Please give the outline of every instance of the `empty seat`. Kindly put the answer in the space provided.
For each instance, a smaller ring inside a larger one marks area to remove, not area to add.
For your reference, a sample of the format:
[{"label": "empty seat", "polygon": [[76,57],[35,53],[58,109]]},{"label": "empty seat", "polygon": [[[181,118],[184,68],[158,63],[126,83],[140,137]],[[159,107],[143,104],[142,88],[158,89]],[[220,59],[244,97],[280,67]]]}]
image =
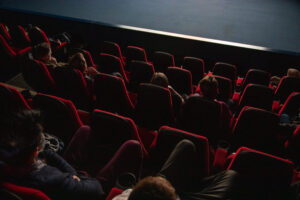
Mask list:
[{"label": "empty seat", "polygon": [[30,107],[27,103],[26,101],[20,93],[15,89],[11,87],[4,84],[0,83],[0,113],[1,115],[19,111],[25,109],[30,109]]},{"label": "empty seat", "polygon": [[22,49],[30,46],[30,40],[23,27],[19,25],[13,25],[15,26],[10,26],[10,34],[12,38],[12,43],[15,48]]},{"label": "empty seat", "polygon": [[83,53],[85,59],[88,67],[95,66],[96,66],[92,57],[89,51],[87,50],[82,49],[81,52],[82,53]]},{"label": "empty seat", "polygon": [[80,119],[76,109],[73,103],[69,100],[64,99],[49,95],[39,93],[33,97],[33,107],[40,110],[43,117],[43,121],[44,121],[43,125],[45,132],[55,135],[62,139],[66,146],[68,144],[78,128],[82,126],[83,124]]},{"label": "empty seat", "polygon": [[221,130],[221,106],[218,102],[214,101],[198,96],[190,96],[185,102],[182,106],[181,111],[179,118],[179,126],[184,130],[200,135],[207,137],[210,142],[214,145],[216,145],[218,141],[227,137],[226,133],[222,132],[225,130]]},{"label": "empty seat", "polygon": [[288,114],[291,120],[295,119],[296,118],[298,113],[299,113],[300,107],[300,92],[294,92],[290,94],[290,95],[287,99],[284,104],[279,111],[278,115],[287,114]]},{"label": "empty seat", "polygon": [[226,102],[230,99],[231,99],[233,95],[232,82],[229,78],[224,77],[216,75],[214,75],[214,76],[218,82],[218,87],[219,91],[217,95],[217,99],[222,101]]},{"label": "empty seat", "polygon": [[101,110],[95,109],[91,116],[91,123],[90,127],[86,126],[81,127],[74,137],[67,149],[64,156],[68,161],[81,169],[86,170],[89,174],[94,175],[103,167],[105,166],[122,144],[128,140],[135,140],[139,141],[146,156],[148,155],[139,136],[135,123],[132,119],[128,118]]},{"label": "empty seat", "polygon": [[165,73],[166,72],[168,67],[172,67],[175,66],[174,57],[172,54],[164,52],[159,51],[155,51],[153,55],[153,63],[155,70],[156,71]]},{"label": "empty seat", "polygon": [[160,169],[171,153],[174,148],[181,140],[185,139],[189,140],[195,144],[197,152],[199,158],[201,169],[197,169],[200,170],[203,177],[208,176],[210,173],[210,156],[209,158],[210,153],[208,139],[205,137],[195,134],[174,128],[173,128],[166,126],[162,126],[159,130],[158,136],[156,140],[154,147],[153,145],[154,151],[153,155],[154,157],[155,163],[152,163],[152,165],[157,165],[157,169]]},{"label": "empty seat", "polygon": [[237,151],[227,169],[237,171],[242,179],[241,185],[239,192],[240,196],[248,195],[246,199],[257,199],[258,196],[260,200],[261,199],[284,199],[288,196],[293,175],[293,170],[294,166],[292,162],[288,160],[275,156],[262,152],[247,148],[248,147],[241,147]]},{"label": "empty seat", "polygon": [[11,42],[12,38],[7,29],[6,30],[6,26],[4,24],[0,23],[0,35],[7,41],[5,42],[9,42],[7,43]]},{"label": "empty seat", "polygon": [[41,28],[37,27],[35,27],[31,28],[28,32],[28,35],[30,39],[31,43],[31,46],[35,46],[41,43],[45,42],[49,44],[50,46],[50,42],[47,36],[43,30]]},{"label": "empty seat", "polygon": [[[22,186],[16,185],[12,183],[6,182],[1,182],[0,185],[1,188],[13,194],[9,196],[10,200],[24,200],[28,199],[37,200],[49,200],[51,199],[42,192],[36,189],[31,188]],[[5,200],[6,198],[1,195]]]},{"label": "empty seat", "polygon": [[300,143],[300,125],[298,125],[298,126],[294,131],[291,137],[285,142],[285,146],[288,157],[290,159],[297,165],[295,166],[299,166],[300,162],[300,151],[299,147]]},{"label": "empty seat", "polygon": [[212,71],[214,75],[217,75],[222,76],[228,78],[232,81],[232,88],[235,89],[235,86],[237,78],[237,69],[235,65],[232,65],[227,63],[217,62],[214,67]]},{"label": "empty seat", "polygon": [[120,46],[116,43],[108,41],[104,41],[103,43],[102,41],[101,49],[101,53],[104,53],[118,57],[122,62],[123,65],[125,65],[125,61],[121,51]]},{"label": "empty seat", "polygon": [[149,83],[155,71],[153,65],[150,63],[149,63],[142,61],[133,61],[129,64],[130,66],[130,75],[129,90],[131,90],[133,92],[137,92],[140,83]]},{"label": "empty seat", "polygon": [[136,123],[142,127],[153,130],[157,130],[163,125],[169,125],[173,123],[174,119],[172,107],[172,102],[171,95],[169,90],[159,86],[151,84],[145,84],[141,84],[138,92],[138,96],[137,103],[135,109],[135,119]]},{"label": "empty seat", "polygon": [[27,60],[22,68],[22,72],[24,79],[28,85],[34,89],[35,91],[48,94],[56,94],[56,85],[50,73],[47,68],[43,62],[37,60],[33,60],[29,59],[30,60]]},{"label": "empty seat", "polygon": [[189,95],[193,93],[192,76],[190,71],[176,67],[168,67],[167,71],[166,72],[167,78],[168,76],[169,83],[175,90],[181,94],[184,94]]},{"label": "empty seat", "polygon": [[184,59],[182,67],[190,71],[192,75],[192,81],[193,85],[198,85],[199,81],[204,77],[205,73],[205,67],[204,60],[199,58],[191,57],[187,57],[187,55]]},{"label": "empty seat", "polygon": [[240,110],[245,106],[249,106],[263,109],[271,111],[272,109],[273,100],[274,96],[274,91],[270,88],[267,86],[256,84],[248,84],[246,88],[244,90],[241,97],[240,96],[239,106],[239,110]]},{"label": "empty seat", "polygon": [[263,85],[268,86],[270,81],[270,73],[262,70],[254,69],[249,69],[244,79],[243,79],[241,91],[243,91],[248,84],[250,83],[259,84]]},{"label": "empty seat", "polygon": [[94,90],[96,97],[96,108],[97,108],[111,112],[120,114],[124,116],[132,116],[134,108],[134,106],[129,97],[128,94],[124,81],[121,78],[114,76],[102,73],[95,76],[94,86]]},{"label": "empty seat", "polygon": [[126,58],[127,64],[134,60],[139,61],[141,61],[148,62],[146,53],[144,49],[139,47],[133,46],[128,46],[126,50]]},{"label": "empty seat", "polygon": [[279,116],[274,113],[260,109],[246,106],[241,111],[237,119],[233,128],[233,139],[232,146],[233,146],[232,150],[235,150],[240,147],[244,146],[280,156],[283,152],[283,144],[277,139],[279,132],[278,133],[279,123]]},{"label": "empty seat", "polygon": [[120,73],[125,82],[128,83],[128,79],[124,70],[124,66],[122,62],[118,57],[104,53],[100,53],[97,58],[98,70],[99,71],[103,73],[111,74],[116,72]]},{"label": "empty seat", "polygon": [[79,70],[62,67],[56,67],[54,71],[54,79],[57,85],[58,95],[59,96],[66,99],[70,100],[74,103],[77,108],[85,110],[90,110],[92,106],[92,100],[91,95],[87,87],[87,84],[84,78],[82,73]]},{"label": "empty seat", "polygon": [[275,92],[275,98],[277,101],[278,99],[280,103],[284,103],[289,96],[292,92],[300,92],[300,78],[298,78],[283,76],[285,77],[282,77],[277,88]]}]

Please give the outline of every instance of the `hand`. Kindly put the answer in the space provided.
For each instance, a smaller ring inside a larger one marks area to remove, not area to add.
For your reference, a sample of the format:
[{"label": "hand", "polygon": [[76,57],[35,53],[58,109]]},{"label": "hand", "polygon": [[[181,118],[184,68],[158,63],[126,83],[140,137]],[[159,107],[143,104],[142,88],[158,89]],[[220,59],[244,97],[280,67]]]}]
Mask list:
[{"label": "hand", "polygon": [[75,175],[71,176],[73,177],[73,179],[77,180],[79,182],[82,180],[77,176]]}]

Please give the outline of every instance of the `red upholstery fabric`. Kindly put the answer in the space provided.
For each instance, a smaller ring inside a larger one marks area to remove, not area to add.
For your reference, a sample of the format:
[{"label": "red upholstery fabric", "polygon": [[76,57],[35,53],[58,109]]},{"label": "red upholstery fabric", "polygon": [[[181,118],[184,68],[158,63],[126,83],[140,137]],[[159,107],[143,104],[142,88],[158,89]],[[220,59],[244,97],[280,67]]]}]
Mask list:
[{"label": "red upholstery fabric", "polygon": [[256,108],[245,106],[241,111],[239,115],[233,128],[233,140],[232,144],[233,146],[232,150],[235,150],[241,146],[245,146],[266,152],[278,155],[281,155],[283,151],[283,144],[279,141],[277,139],[279,128],[279,116],[276,114],[271,112]]},{"label": "red upholstery fabric", "polygon": [[191,141],[195,144],[198,153],[202,168],[197,170],[200,170],[204,178],[210,174],[210,153],[208,140],[206,137],[200,136],[196,134],[173,128],[166,126],[162,126],[159,130],[158,136],[154,146],[154,160],[156,160],[159,169],[169,156],[172,151],[177,144],[178,143],[183,139],[187,139]]},{"label": "red upholstery fabric", "polygon": [[126,53],[126,58],[127,64],[134,60],[139,61],[149,62],[148,61],[147,56],[145,50],[142,48],[134,46],[127,46]]},{"label": "red upholstery fabric", "polygon": [[0,33],[0,43],[1,47],[0,48],[1,48],[1,52],[12,58],[16,56],[16,53],[14,51],[9,45],[2,35]]},{"label": "red upholstery fabric", "polygon": [[169,90],[159,86],[151,84],[145,84],[141,84],[139,90],[137,103],[135,109],[135,120],[137,124],[144,128],[152,130],[157,130],[163,125],[168,125],[173,124],[174,120],[171,95]]},{"label": "red upholstery fabric", "polygon": [[76,109],[73,103],[69,100],[68,100],[53,96],[39,93],[40,94],[35,95],[33,99],[33,106],[41,110],[44,117],[44,127],[47,132],[51,134],[59,136],[67,145],[79,127],[81,127],[83,124],[80,119]]},{"label": "red upholstery fabric", "polygon": [[1,187],[2,187],[15,194],[21,197],[21,198],[33,200],[50,200],[50,198],[48,197],[42,192],[36,189],[20,186],[6,182],[2,182],[1,184],[0,182]]},{"label": "red upholstery fabric", "polygon": [[129,90],[133,92],[137,92],[138,90],[140,82],[141,83],[150,83],[152,77],[155,72],[154,69],[153,65],[150,63],[142,61],[133,61],[127,65],[131,66],[130,67],[130,75]]},{"label": "red upholstery fabric", "polygon": [[192,76],[190,71],[176,67],[168,67],[167,71],[166,72],[167,78],[168,76],[169,83],[175,90],[181,94],[184,94],[189,95],[193,93]]},{"label": "red upholstery fabric", "polygon": [[96,97],[96,107],[100,109],[110,111],[108,112],[113,112],[118,113],[125,116],[132,116],[133,114],[134,106],[129,96],[124,82],[121,78],[107,74],[99,73],[101,74],[96,75],[95,77],[94,86],[94,90]]},{"label": "red upholstery fabric", "polygon": [[192,76],[192,81],[193,85],[198,85],[199,81],[205,76],[205,64],[203,59],[193,57],[189,57],[185,56],[184,59],[182,67],[190,71]]},{"label": "red upholstery fabric", "polygon": [[240,98],[239,103],[239,110],[240,110],[245,106],[249,106],[263,109],[271,111],[272,109],[273,100],[274,96],[274,91],[270,88],[267,86],[262,85],[258,84],[248,84],[244,90]]},{"label": "red upholstery fabric", "polygon": [[121,61],[123,66],[124,64],[125,66],[125,61],[121,51],[120,46],[116,43],[108,41],[104,41],[102,44],[101,48],[101,52],[104,53],[112,55],[118,57]]},{"label": "red upholstery fabric", "polygon": [[171,54],[166,52],[156,51],[153,55],[153,64],[156,72],[157,71],[165,73],[166,72],[168,67],[172,67],[175,66],[174,56]]},{"label": "red upholstery fabric", "polygon": [[227,63],[217,62],[214,67],[212,71],[213,75],[217,75],[225,77],[230,79],[231,81],[232,79],[232,88],[235,89],[236,82],[237,78],[237,69],[235,65],[232,65]]},{"label": "red upholstery fabric", "polygon": [[2,35],[8,42],[12,40],[11,36],[7,30],[4,24],[0,23],[0,35]]},{"label": "red upholstery fabric", "polygon": [[300,92],[292,92],[287,99],[284,104],[281,108],[279,112],[277,113],[280,115],[286,113],[284,114],[288,114],[291,119],[295,118],[299,111],[300,105]]},{"label": "red upholstery fabric", "polygon": [[292,92],[300,92],[300,78],[298,78],[283,76],[285,77],[282,77],[279,83],[279,84],[276,89],[275,94],[275,99],[280,101],[280,103],[284,103],[289,96]]},{"label": "red upholstery fabric", "polygon": [[292,135],[285,143],[285,147],[287,152],[290,159],[298,165],[299,165],[300,161],[300,151],[299,147],[300,143],[300,125],[298,125],[298,126],[295,130]]},{"label": "red upholstery fabric", "polygon": [[268,86],[270,79],[270,73],[267,72],[262,70],[254,69],[249,69],[241,85],[241,91],[243,91],[249,83],[265,85],[266,86]]},{"label": "red upholstery fabric", "polygon": [[90,66],[94,66],[95,67],[96,66],[92,57],[89,51],[85,50],[82,50],[82,51],[87,62],[87,65]]},{"label": "red upholstery fabric", "polygon": [[106,200],[111,200],[115,197],[123,192],[124,191],[118,188],[114,187],[115,188],[112,188],[110,192],[106,198]]},{"label": "red upholstery fabric", "polygon": [[98,58],[97,61],[98,67],[99,65],[98,70],[103,73],[107,73],[110,74],[115,72],[119,72],[122,76],[125,82],[128,83],[129,80],[128,79],[124,70],[124,66],[120,58],[115,56],[104,53],[100,53]]}]

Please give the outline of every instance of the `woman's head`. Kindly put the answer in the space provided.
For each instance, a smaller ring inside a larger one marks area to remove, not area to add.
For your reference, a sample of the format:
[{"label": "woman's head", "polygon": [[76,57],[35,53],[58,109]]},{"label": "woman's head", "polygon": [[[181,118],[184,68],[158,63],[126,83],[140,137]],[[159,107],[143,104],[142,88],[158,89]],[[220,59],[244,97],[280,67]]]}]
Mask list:
[{"label": "woman's head", "polygon": [[168,80],[167,76],[163,73],[159,72],[155,72],[157,73],[154,73],[152,77],[150,82],[153,84],[166,88],[168,88],[169,83]]},{"label": "woman's head", "polygon": [[69,61],[69,65],[74,68],[77,69],[83,73],[86,73],[87,69],[87,66],[86,61],[83,54],[81,53],[77,53],[72,56],[71,57]]}]

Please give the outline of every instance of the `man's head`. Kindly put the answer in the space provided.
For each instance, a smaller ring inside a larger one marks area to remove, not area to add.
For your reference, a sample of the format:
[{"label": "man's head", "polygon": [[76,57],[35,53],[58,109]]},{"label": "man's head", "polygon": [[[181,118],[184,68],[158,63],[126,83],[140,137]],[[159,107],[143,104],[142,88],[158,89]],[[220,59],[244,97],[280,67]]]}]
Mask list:
[{"label": "man's head", "polygon": [[133,189],[128,199],[129,200],[176,200],[176,194],[175,190],[169,181],[168,182],[165,178],[159,177],[151,177],[151,176],[145,178],[138,182],[136,186]]},{"label": "man's head", "polygon": [[298,70],[294,68],[289,68],[287,72],[287,76],[290,77],[300,78],[300,74],[299,70]]},{"label": "man's head", "polygon": [[154,74],[153,75],[150,82],[153,84],[166,88],[168,88],[169,83],[168,80],[167,76],[164,73],[158,72]]},{"label": "man's head", "polygon": [[0,123],[0,135],[1,133],[0,142],[0,160],[5,162],[8,165],[12,167],[25,167],[32,164],[32,161],[37,157],[38,153],[42,148],[43,138],[42,127],[40,121],[40,115],[38,111],[29,110],[25,110],[20,112],[6,115],[7,116],[1,116]]},{"label": "man's head", "polygon": [[41,43],[35,46],[35,57],[36,59],[41,61],[46,62],[50,60],[52,56],[52,53],[51,48],[49,44],[45,42],[44,42],[42,43]]},{"label": "man's head", "polygon": [[77,53],[72,56],[71,57],[69,61],[70,66],[74,68],[75,69],[77,69],[83,73],[86,73],[87,69],[87,64],[83,54],[81,53]]},{"label": "man's head", "polygon": [[217,80],[212,76],[208,75],[203,78],[203,79],[199,81],[200,89],[202,93],[203,96],[208,98],[211,99],[215,99],[217,97],[218,91],[218,84]]}]

